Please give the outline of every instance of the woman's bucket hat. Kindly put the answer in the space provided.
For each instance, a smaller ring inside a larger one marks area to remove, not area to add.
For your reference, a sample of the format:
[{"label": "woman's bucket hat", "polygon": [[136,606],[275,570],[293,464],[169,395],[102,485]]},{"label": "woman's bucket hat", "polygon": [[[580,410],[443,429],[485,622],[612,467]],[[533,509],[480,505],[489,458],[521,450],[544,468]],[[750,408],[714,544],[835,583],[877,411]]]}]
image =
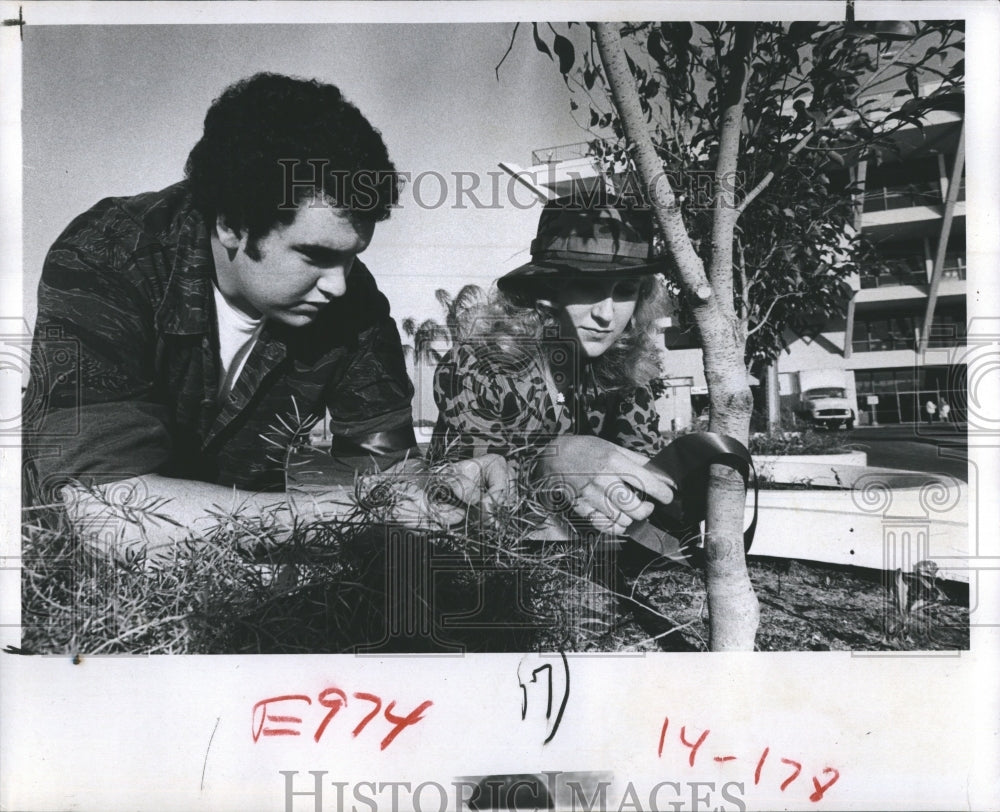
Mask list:
[{"label": "woman's bucket hat", "polygon": [[597,276],[642,275],[663,272],[666,268],[666,257],[653,254],[654,227],[651,209],[606,197],[588,202],[575,195],[548,201],[541,213],[536,236],[531,245],[531,261],[509,272],[498,280],[497,285],[502,292],[511,293],[519,291],[536,279],[576,278]]}]

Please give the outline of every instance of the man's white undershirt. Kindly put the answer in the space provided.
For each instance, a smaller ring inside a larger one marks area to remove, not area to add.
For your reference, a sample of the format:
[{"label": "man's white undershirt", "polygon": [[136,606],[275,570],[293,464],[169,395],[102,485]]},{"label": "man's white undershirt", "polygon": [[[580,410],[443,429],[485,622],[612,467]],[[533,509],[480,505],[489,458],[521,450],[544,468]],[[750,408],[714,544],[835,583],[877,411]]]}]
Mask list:
[{"label": "man's white undershirt", "polygon": [[219,394],[226,394],[230,391],[241,373],[259,335],[263,322],[263,318],[253,319],[231,306],[217,287],[213,286],[218,328],[220,362]]}]

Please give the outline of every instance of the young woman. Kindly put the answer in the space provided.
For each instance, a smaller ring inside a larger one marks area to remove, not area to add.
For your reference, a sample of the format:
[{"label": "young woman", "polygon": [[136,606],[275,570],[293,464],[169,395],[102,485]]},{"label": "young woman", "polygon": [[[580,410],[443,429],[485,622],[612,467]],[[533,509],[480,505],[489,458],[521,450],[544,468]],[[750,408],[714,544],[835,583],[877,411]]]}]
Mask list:
[{"label": "young woman", "polygon": [[457,344],[438,368],[435,379],[435,398],[439,411],[433,446],[434,457],[460,459],[489,453],[503,455],[515,468],[523,490],[533,490],[536,483],[558,481],[573,513],[600,531],[622,533],[633,520],[646,518],[652,510],[650,498],[670,503],[673,483],[643,467],[662,445],[651,383],[660,373],[651,322],[660,314],[660,285],[654,274],[663,270],[663,260],[652,255],[653,222],[648,210],[610,201],[582,205],[578,199],[564,198],[546,204],[531,251],[532,260],[499,279],[496,297],[463,315]]}]

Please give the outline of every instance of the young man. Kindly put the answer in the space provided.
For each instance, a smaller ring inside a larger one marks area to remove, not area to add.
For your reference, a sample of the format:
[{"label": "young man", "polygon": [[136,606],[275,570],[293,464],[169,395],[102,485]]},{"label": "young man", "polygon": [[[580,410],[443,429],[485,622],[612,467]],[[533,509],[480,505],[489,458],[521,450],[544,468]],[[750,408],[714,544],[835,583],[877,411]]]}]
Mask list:
[{"label": "young man", "polygon": [[[169,544],[211,528],[213,510],[237,508],[252,515],[275,512],[335,515],[348,508],[354,471],[376,466],[382,471],[416,455],[410,404],[412,393],[395,324],[371,274],[357,258],[398,199],[398,177],[379,133],[335,86],[260,73],[227,89],[207,112],[203,136],[189,154],[184,181],[157,192],[103,200],[74,220],[49,250],[40,283],[30,385],[24,399],[26,472],[35,500],[62,497],[77,524],[97,520],[105,546]],[[286,456],[309,420],[329,411],[333,455],[340,463],[341,485],[290,508],[283,493]],[[495,458],[484,465],[453,470],[459,498],[472,498],[483,485],[496,491],[506,486],[503,462]],[[416,488],[403,486],[396,519],[417,525],[456,519],[460,510],[435,510]],[[155,497],[164,520],[127,521],[107,503],[146,504]]]}]

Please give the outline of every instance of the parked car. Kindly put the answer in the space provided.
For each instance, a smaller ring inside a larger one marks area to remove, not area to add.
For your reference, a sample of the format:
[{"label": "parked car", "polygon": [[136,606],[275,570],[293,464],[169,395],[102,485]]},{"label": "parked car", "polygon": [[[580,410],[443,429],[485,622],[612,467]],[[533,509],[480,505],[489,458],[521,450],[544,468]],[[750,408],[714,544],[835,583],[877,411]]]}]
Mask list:
[{"label": "parked car", "polygon": [[835,370],[803,370],[798,373],[800,390],[798,412],[802,418],[813,425],[833,429],[844,427],[849,430],[854,428],[857,416],[856,409],[848,395],[847,371]]}]

